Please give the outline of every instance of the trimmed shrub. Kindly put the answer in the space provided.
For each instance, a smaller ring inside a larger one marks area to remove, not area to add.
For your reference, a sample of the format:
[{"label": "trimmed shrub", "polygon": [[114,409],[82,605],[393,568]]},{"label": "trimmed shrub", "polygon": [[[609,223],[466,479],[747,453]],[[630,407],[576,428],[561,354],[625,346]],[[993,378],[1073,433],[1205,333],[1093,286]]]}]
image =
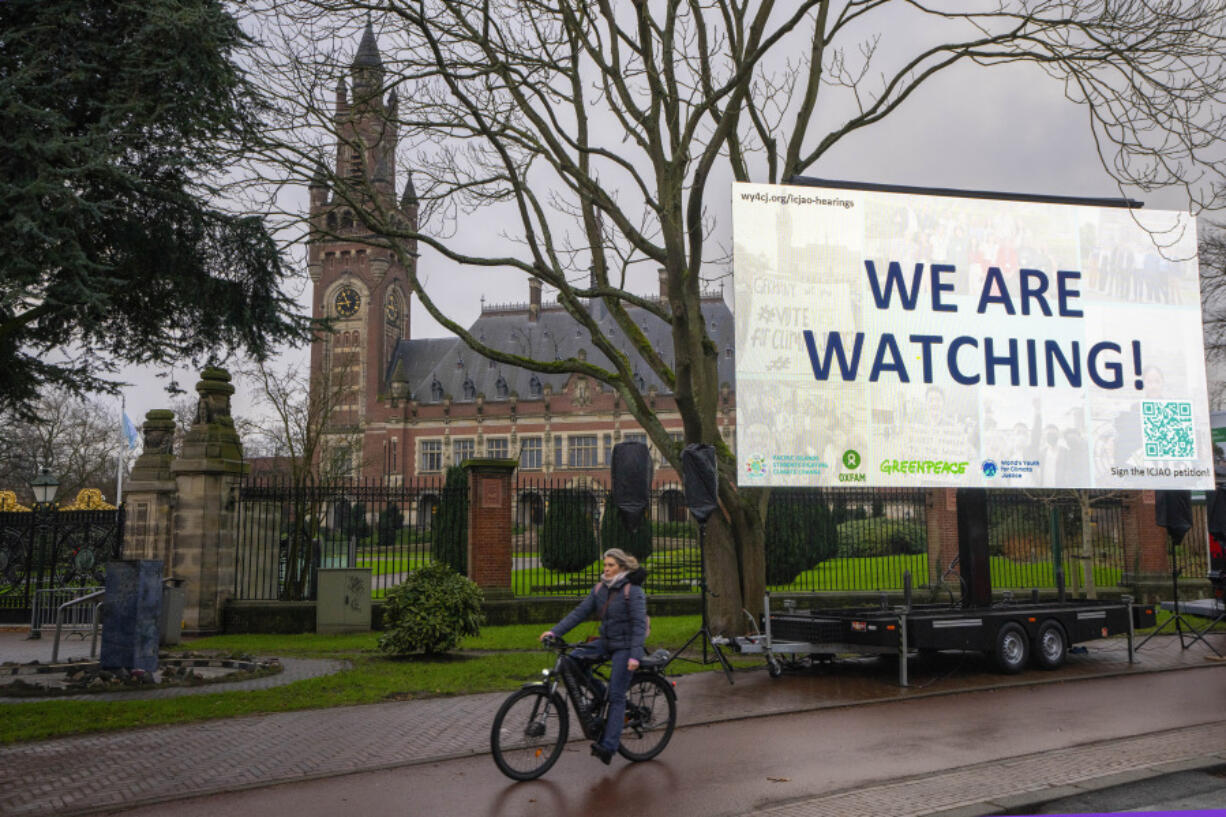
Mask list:
[{"label": "trimmed shrub", "polygon": [[435,560],[445,564],[461,575],[467,575],[468,475],[459,465],[448,468],[439,506],[434,521],[432,552]]},{"label": "trimmed shrub", "polygon": [[838,556],[846,558],[871,557],[902,554],[918,554],[927,552],[926,526],[922,523],[884,518],[848,521],[838,526]]},{"label": "trimmed shrub", "polygon": [[455,648],[463,637],[478,635],[483,618],[482,608],[483,594],[476,585],[444,564],[435,562],[412,573],[407,580],[388,592],[384,604],[384,631],[378,639],[379,648],[386,653],[400,655],[418,653],[429,655],[443,653]]},{"label": "trimmed shrub", "polygon": [[587,492],[569,489],[561,489],[552,492],[539,537],[539,555],[541,565],[547,569],[567,573],[580,571],[599,558],[600,552],[590,514],[591,495]]},{"label": "trimmed shrub", "polygon": [[377,535],[377,541],[379,546],[384,548],[392,546],[396,541],[397,535],[403,526],[403,513],[395,503],[388,503],[381,512],[378,520]]},{"label": "trimmed shrub", "polygon": [[836,550],[837,532],[823,493],[818,491],[790,491],[786,489],[774,489],[771,494],[764,527],[766,579],[767,585],[788,585],[803,571],[834,556]]},{"label": "trimmed shrub", "polygon": [[600,549],[620,548],[634,556],[641,562],[647,559],[653,553],[652,536],[652,526],[647,518],[644,518],[633,532],[628,531],[623,523],[610,493],[607,497],[601,527],[601,538]]}]

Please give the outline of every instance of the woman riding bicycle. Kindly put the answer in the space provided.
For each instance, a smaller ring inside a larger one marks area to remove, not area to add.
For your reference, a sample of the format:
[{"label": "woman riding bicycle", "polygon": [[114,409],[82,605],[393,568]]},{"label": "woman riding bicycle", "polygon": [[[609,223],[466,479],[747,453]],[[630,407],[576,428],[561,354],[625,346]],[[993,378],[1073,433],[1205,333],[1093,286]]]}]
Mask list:
[{"label": "woman riding bicycle", "polygon": [[644,656],[644,643],[647,631],[646,596],[642,586],[647,571],[640,567],[636,558],[620,549],[615,548],[605,551],[602,580],[582,602],[560,622],[539,638],[560,637],[594,613],[600,614],[599,638],[571,652],[571,658],[592,663],[609,660],[610,668],[608,716],[602,738],[591,745],[591,753],[608,765],[618,747],[625,719],[626,693],[633,673]]}]

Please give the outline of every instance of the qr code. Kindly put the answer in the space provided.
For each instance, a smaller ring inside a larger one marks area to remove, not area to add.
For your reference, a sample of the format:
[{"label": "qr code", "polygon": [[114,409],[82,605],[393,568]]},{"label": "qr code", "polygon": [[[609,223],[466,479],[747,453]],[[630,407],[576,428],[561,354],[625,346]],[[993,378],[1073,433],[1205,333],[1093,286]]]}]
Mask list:
[{"label": "qr code", "polygon": [[1146,459],[1195,459],[1195,448],[1191,402],[1176,402],[1142,401],[1142,413],[1145,454]]}]

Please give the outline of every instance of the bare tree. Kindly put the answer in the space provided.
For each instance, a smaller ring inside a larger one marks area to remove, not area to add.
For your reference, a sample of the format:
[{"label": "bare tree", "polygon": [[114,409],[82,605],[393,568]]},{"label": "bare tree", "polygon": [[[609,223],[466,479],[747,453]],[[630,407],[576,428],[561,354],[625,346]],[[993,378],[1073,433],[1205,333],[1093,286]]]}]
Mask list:
[{"label": "bare tree", "polygon": [[5,429],[4,444],[0,446],[0,488],[14,490],[25,503],[31,500],[29,484],[42,467],[47,467],[60,483],[57,496],[62,505],[71,502],[81,489],[95,488],[113,502],[115,498],[116,478],[119,458],[123,457],[125,472],[129,468],[127,444],[120,432],[120,416],[116,408],[97,401],[80,399],[64,391],[54,390],[39,396],[31,418],[21,418],[11,409],[0,415],[0,423]]},{"label": "bare tree", "polygon": [[[716,598],[710,611],[715,630],[736,630],[742,609],[759,610],[764,589],[763,524],[766,493],[737,486],[734,453],[719,435],[717,356],[700,308],[703,287],[727,271],[726,224],[717,232],[710,213],[727,197],[729,180],[781,182],[819,167],[835,147],[895,115],[924,87],[969,68],[1031,62],[1052,78],[1052,88],[1083,108],[1105,169],[1124,188],[1182,187],[1194,208],[1221,203],[1224,70],[1224,0],[1005,0],[964,10],[912,0],[650,2],[493,0],[267,0],[246,21],[268,46],[255,70],[280,104],[280,127],[265,159],[279,164],[278,183],[324,182],[353,211],[374,252],[390,253],[404,265],[421,304],[437,321],[488,359],[544,372],[582,373],[612,386],[671,466],[679,466],[679,453],[634,377],[635,366],[648,365],[674,395],[688,442],[712,443],[718,450],[723,511],[708,528],[706,560]],[[455,264],[486,268],[498,275],[534,276],[558,291],[558,301],[587,333],[607,365],[584,359],[535,359],[481,343],[441,309],[414,263],[419,244]],[[407,219],[390,196],[379,163],[365,160],[334,175],[323,156],[371,157],[395,148],[413,171],[420,211]],[[380,28],[383,60],[368,64],[343,109],[332,107],[324,92],[349,74],[351,48],[367,18]],[[671,330],[675,359],[663,359],[626,310],[630,306],[652,313]],[[627,286],[638,266],[665,271],[668,295],[663,301],[638,296]],[[598,298],[634,350],[628,355],[587,307]],[[492,249],[488,231],[463,230],[472,213],[483,210],[482,223],[502,219],[505,239]],[[386,127],[364,135],[344,126],[359,111],[384,115]],[[903,26],[908,34],[881,51],[879,29]]]}]

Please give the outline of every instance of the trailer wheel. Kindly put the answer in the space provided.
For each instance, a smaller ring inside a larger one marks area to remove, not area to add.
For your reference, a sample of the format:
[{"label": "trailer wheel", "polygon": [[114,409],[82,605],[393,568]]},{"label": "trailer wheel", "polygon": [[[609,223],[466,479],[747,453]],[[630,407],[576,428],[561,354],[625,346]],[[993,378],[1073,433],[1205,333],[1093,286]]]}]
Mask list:
[{"label": "trailer wheel", "polygon": [[1063,665],[1066,658],[1068,645],[1066,636],[1061,625],[1056,620],[1047,620],[1040,625],[1033,646],[1033,658],[1035,665],[1043,669],[1055,669]]},{"label": "trailer wheel", "polygon": [[1022,671],[1026,665],[1029,651],[1029,644],[1025,632],[1021,626],[1014,622],[1008,622],[999,629],[996,640],[995,658],[997,665],[1001,672],[1008,674],[1015,674]]},{"label": "trailer wheel", "polygon": [[768,675],[772,678],[779,678],[782,674],[783,670],[782,663],[777,659],[772,656],[767,661]]}]

